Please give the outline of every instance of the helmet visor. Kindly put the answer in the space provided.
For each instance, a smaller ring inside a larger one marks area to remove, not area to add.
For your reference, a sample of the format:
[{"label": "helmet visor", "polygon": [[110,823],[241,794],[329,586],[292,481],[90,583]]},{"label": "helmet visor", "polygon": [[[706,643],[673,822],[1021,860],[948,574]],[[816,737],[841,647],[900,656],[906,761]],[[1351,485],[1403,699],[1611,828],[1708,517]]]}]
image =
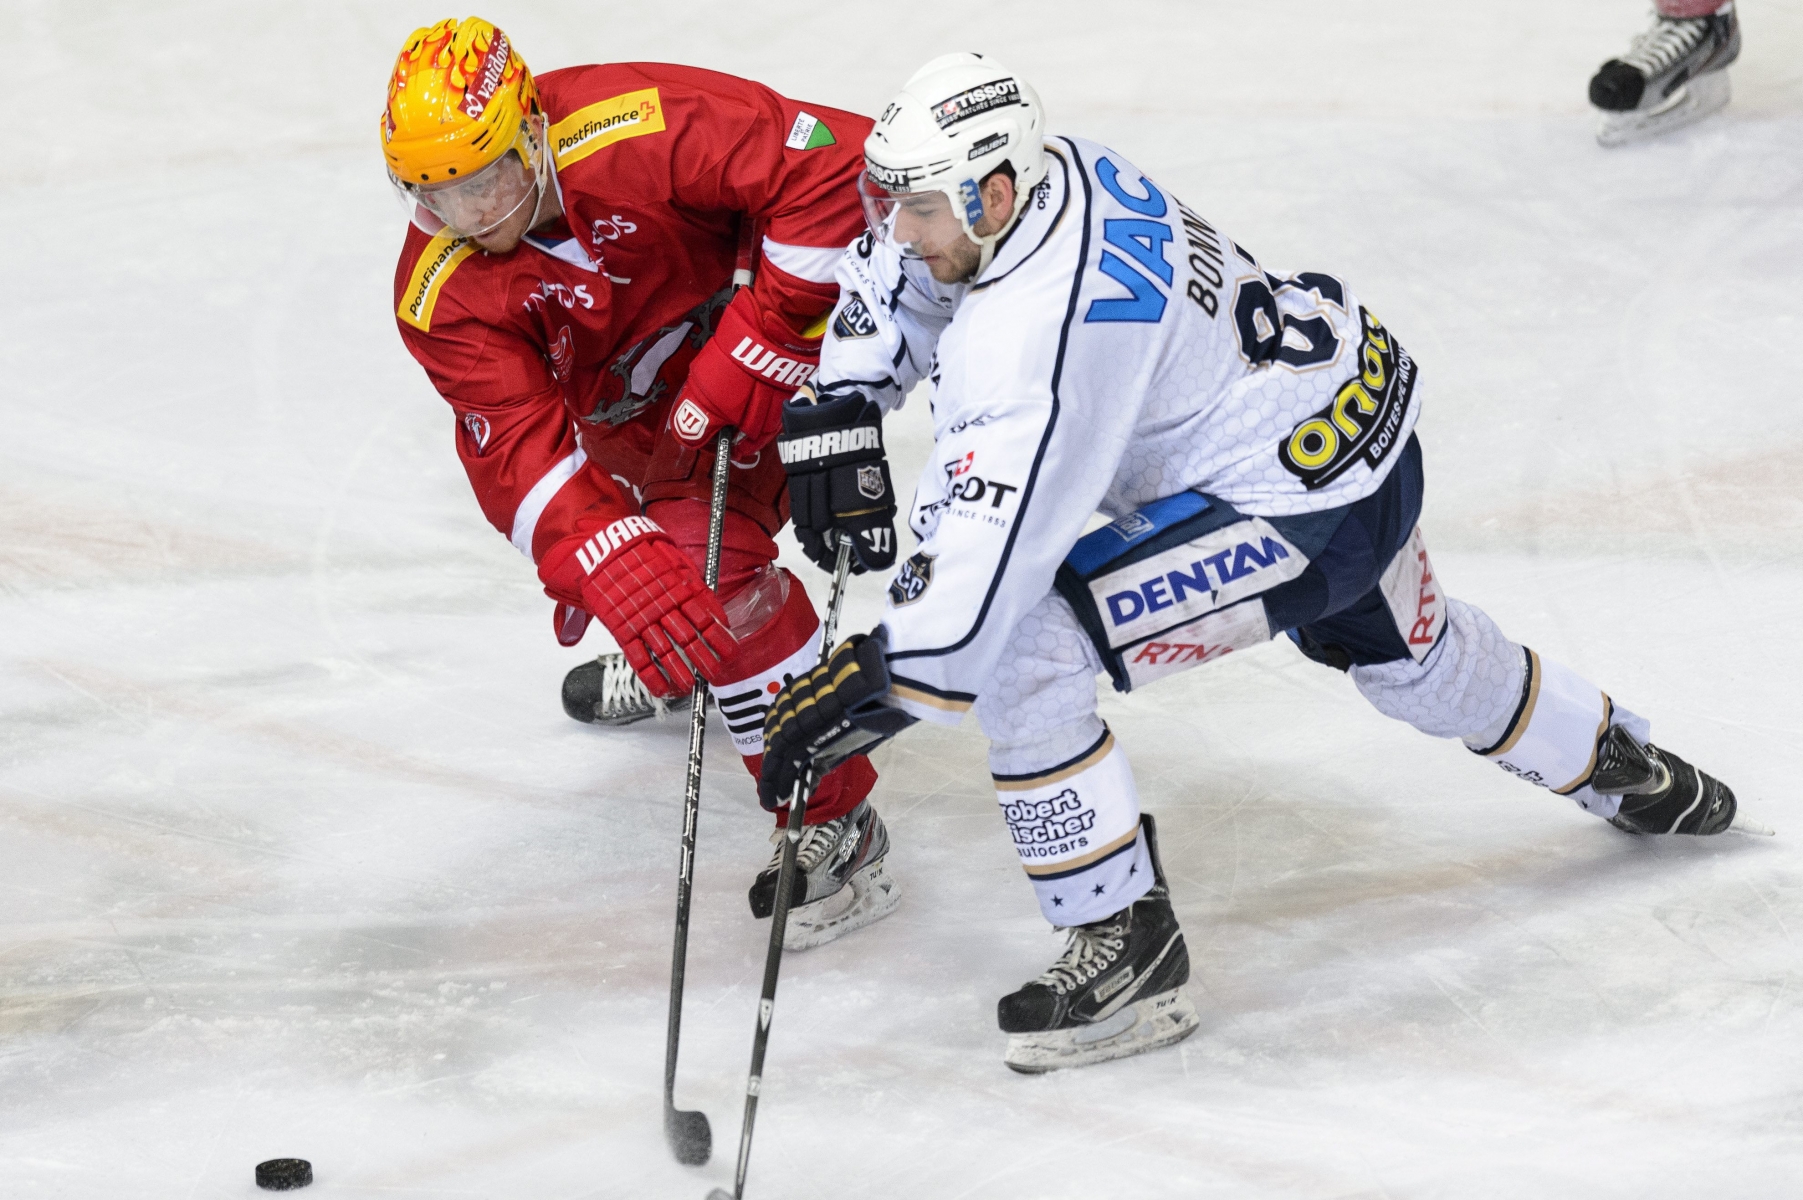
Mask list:
[{"label": "helmet visor", "polygon": [[467,178],[423,185],[402,181],[391,172],[389,178],[413,224],[428,234],[473,237],[482,236],[503,225],[540,194],[545,182],[545,154],[526,121],[522,121],[513,144],[496,160]]},{"label": "helmet visor", "polygon": [[891,192],[875,180],[867,170],[860,175],[858,182],[859,193],[868,226],[876,237],[894,246],[905,258],[926,258],[951,239],[961,237],[967,232],[948,194],[935,188],[919,191]]}]

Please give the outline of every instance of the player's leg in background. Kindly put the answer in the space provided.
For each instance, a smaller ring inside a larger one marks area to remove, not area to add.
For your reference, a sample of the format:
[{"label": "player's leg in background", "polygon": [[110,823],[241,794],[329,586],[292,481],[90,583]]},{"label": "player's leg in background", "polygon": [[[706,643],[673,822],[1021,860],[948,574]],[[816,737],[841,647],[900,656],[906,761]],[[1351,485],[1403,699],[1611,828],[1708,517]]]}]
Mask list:
[{"label": "player's leg in background", "polygon": [[1353,605],[1298,629],[1294,636],[1306,655],[1347,671],[1360,692],[1380,711],[1435,737],[1455,738],[1517,777],[1573,799],[1581,807],[1634,833],[1718,834],[1732,823],[1736,807],[1731,791],[1669,751],[1650,744],[1648,720],[1619,705],[1577,672],[1509,640],[1484,611],[1445,595],[1417,530],[1391,563],[1379,585]]},{"label": "player's leg in background", "polygon": [[1606,146],[1653,136],[1694,122],[1724,107],[1731,97],[1727,69],[1740,50],[1740,31],[1734,3],[1720,0],[1659,0],[1651,27],[1635,37],[1627,53],[1604,63],[1589,83],[1589,101],[1602,115],[1597,137]]},{"label": "player's leg in background", "polygon": [[[771,699],[790,678],[817,665],[821,622],[802,581],[774,563],[779,549],[771,538],[786,519],[786,476],[774,452],[766,452],[750,465],[735,465],[730,476],[717,590],[739,648],[724,666],[725,680],[713,690],[721,715],[753,781],[761,771],[764,719]],[[884,866],[890,843],[885,824],[867,799],[878,777],[867,757],[858,755],[834,768],[817,784],[808,808],[785,944],[792,950],[822,944],[889,914],[900,903],[900,888]],[[711,493],[712,452],[685,450],[669,459],[660,445],[645,489],[646,511],[699,566],[706,560],[710,499],[696,493],[705,484]],[[773,912],[781,844],[748,891],[752,913],[761,919]],[[779,842],[787,810],[778,810],[772,842]]]},{"label": "player's leg in background", "polygon": [[1067,602],[1055,594],[1045,598],[1022,620],[975,709],[990,744],[991,773],[1004,818],[1047,921],[1071,932],[1066,951],[1047,972],[998,1002],[998,1023],[1010,1037],[1004,1061],[1017,1070],[1035,1072],[1102,1061],[1168,1045],[1193,1032],[1199,1021],[1181,986],[1188,980],[1188,957],[1157,856],[1154,824],[1142,815],[1127,756],[1096,712],[1095,678],[1103,665]]}]

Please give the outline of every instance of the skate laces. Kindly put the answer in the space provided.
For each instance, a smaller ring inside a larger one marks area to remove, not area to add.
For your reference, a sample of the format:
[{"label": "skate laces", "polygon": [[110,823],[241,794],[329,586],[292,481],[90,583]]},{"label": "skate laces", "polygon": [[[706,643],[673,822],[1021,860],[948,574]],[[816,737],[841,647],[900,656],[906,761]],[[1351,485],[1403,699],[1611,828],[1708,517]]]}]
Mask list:
[{"label": "skate laces", "polygon": [[[804,873],[818,867],[837,845],[839,841],[839,835],[850,818],[849,814],[845,817],[837,818],[817,825],[805,826],[797,850],[796,866],[798,871]],[[780,868],[785,831],[779,828],[772,836],[771,840],[775,847],[770,870]]]},{"label": "skate laces", "polygon": [[622,654],[609,653],[598,656],[597,661],[602,670],[600,707],[603,717],[616,717],[630,711],[649,709],[661,716],[666,711],[663,702],[649,693]]},{"label": "skate laces", "polygon": [[1114,964],[1126,943],[1124,923],[1110,923],[1073,927],[1064,954],[1033,982],[1052,987],[1060,996],[1092,981]]},{"label": "skate laces", "polygon": [[1709,17],[1689,19],[1659,18],[1652,29],[1635,36],[1629,51],[1620,61],[1641,70],[1648,78],[1657,76],[1700,43],[1708,26]]}]

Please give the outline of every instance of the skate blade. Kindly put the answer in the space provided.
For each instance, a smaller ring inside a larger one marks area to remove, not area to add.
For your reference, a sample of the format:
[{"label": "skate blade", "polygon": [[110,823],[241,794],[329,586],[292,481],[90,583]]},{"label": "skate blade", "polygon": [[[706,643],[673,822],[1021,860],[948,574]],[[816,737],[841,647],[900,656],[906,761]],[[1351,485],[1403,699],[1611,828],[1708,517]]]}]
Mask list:
[{"label": "skate blade", "polygon": [[1755,837],[1776,837],[1776,830],[1748,819],[1737,812],[1736,816],[1726,832],[1732,832]]},{"label": "skate blade", "polygon": [[791,910],[784,933],[784,949],[790,951],[803,950],[824,945],[887,916],[899,906],[901,891],[898,882],[886,874],[884,860],[877,860],[854,873],[843,888],[833,895]]},{"label": "skate blade", "polygon": [[1706,74],[1688,83],[1661,108],[1647,111],[1604,115],[1598,127],[1597,140],[1604,147],[1614,147],[1651,138],[1692,124],[1720,110],[1728,104],[1732,94],[1727,72],[1723,69]]},{"label": "skate blade", "polygon": [[1134,1002],[1101,1023],[1057,1031],[1010,1035],[1004,1061],[1008,1067],[1020,1073],[1033,1074],[1094,1064],[1152,1051],[1185,1039],[1199,1027],[1199,1015],[1183,989],[1179,988]]}]

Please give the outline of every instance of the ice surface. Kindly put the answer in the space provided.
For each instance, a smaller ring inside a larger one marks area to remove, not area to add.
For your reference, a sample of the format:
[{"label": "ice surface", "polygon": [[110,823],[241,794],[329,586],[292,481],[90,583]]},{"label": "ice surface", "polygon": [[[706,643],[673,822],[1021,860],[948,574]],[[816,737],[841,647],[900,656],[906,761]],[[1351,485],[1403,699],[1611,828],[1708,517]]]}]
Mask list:
[{"label": "ice surface", "polygon": [[[992,1005],[1056,953],[995,813],[978,732],[916,730],[879,756],[903,909],[879,926],[786,963],[751,1181],[754,1197],[1776,1197],[1803,1175],[1803,753],[1803,489],[1796,361],[1803,342],[1803,13],[1750,1],[1731,108],[1669,141],[1608,153],[1594,145],[1584,80],[1645,21],[1639,2],[875,5],[692,1],[683,5],[499,4],[489,7],[538,69],[611,57],[685,61],[745,73],[800,97],[870,112],[929,54],[978,46],[1036,78],[1056,127],[1109,141],[1273,266],[1345,273],[1426,368],[1427,537],[1449,588],[1654,720],[1656,735],[1729,781],[1777,840],[1638,841],[1368,709],[1346,681],[1276,644],[1105,705],[1161,825],[1205,1024],[1179,1051],[1031,1080],[1005,1070]],[[659,1089],[684,725],[598,732],[560,714],[556,684],[581,653],[559,649],[529,567],[481,518],[451,451],[452,421],[395,335],[388,293],[402,219],[386,192],[374,134],[388,63],[409,28],[445,14],[427,4],[14,3],[7,7],[9,144],[0,184],[0,1197],[250,1197],[257,1160],[307,1156],[326,1197],[695,1197],[729,1178],[764,942],[742,899],[768,829],[717,728],[707,781],[680,1102],[713,1116],[715,1163],[678,1168],[660,1138]],[[898,479],[912,476],[928,449],[921,410],[894,423]],[[859,580],[846,628],[873,623],[881,585]]]}]

